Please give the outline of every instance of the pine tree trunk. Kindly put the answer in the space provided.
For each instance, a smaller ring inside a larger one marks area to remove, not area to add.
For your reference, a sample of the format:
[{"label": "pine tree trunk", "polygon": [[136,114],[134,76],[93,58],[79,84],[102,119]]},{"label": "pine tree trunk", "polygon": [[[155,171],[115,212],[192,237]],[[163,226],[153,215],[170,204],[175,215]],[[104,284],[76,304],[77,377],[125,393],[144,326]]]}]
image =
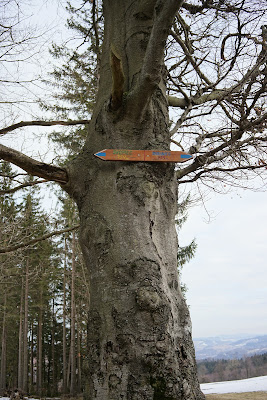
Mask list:
[{"label": "pine tree trunk", "polygon": [[43,385],[42,374],[43,364],[42,349],[43,337],[42,339],[43,333],[43,290],[41,286],[40,291],[40,304],[39,308],[38,325],[37,347],[37,393],[41,398],[42,396],[42,383]]},{"label": "pine tree trunk", "polygon": [[52,333],[51,343],[52,341],[51,345],[52,349],[51,348],[52,354],[52,394],[51,394],[53,398],[55,396],[57,392],[56,387],[56,380],[55,353],[55,307],[54,300],[53,298],[52,315],[52,330],[51,335]]},{"label": "pine tree trunk", "polygon": [[6,318],[7,298],[7,290],[8,289],[4,288],[4,297],[3,314],[2,331],[1,352],[1,361],[0,382],[0,393],[4,393],[4,392],[6,388],[6,352],[7,344],[6,342],[7,338],[7,334],[6,329],[7,331],[6,322]]},{"label": "pine tree trunk", "polygon": [[81,356],[81,335],[80,326],[77,320],[77,357],[78,355],[77,362],[78,377],[77,386],[77,393],[81,393]]},{"label": "pine tree trunk", "polygon": [[70,391],[70,381],[71,365],[71,352],[69,351],[68,359],[67,372],[67,387]]},{"label": "pine tree trunk", "polygon": [[70,393],[72,396],[75,394],[76,388],[76,364],[75,343],[75,233],[73,233],[72,236],[72,273],[71,294],[71,333],[70,354],[71,375],[70,380]]},{"label": "pine tree trunk", "polygon": [[66,334],[66,279],[67,249],[66,239],[65,237],[65,241],[64,262],[64,268],[63,289],[63,394],[67,393],[67,368],[68,370],[67,361],[67,355]]},{"label": "pine tree trunk", "polygon": [[26,260],[25,281],[25,286],[24,307],[24,318],[23,339],[23,390],[26,394],[28,391],[28,307],[29,285],[29,257],[27,256]]},{"label": "pine tree trunk", "polygon": [[[115,162],[98,160],[93,154],[104,149],[169,149],[170,144],[168,112],[164,80],[153,82],[153,64],[150,68],[152,75],[142,76],[143,64],[149,62],[145,53],[153,22],[152,18],[155,1],[137,2],[128,0],[114,2],[104,1],[105,33],[101,63],[101,76],[97,101],[88,131],[88,138],[82,151],[68,167],[70,181],[65,187],[75,200],[78,206],[81,220],[80,241],[86,264],[90,274],[91,297],[88,324],[88,361],[85,373],[85,399],[140,400],[145,399],[200,400],[204,399],[198,383],[189,312],[181,291],[177,269],[177,252],[178,246],[175,225],[175,216],[177,212],[177,185],[173,163]],[[164,4],[177,4],[171,2],[157,2],[162,8]],[[121,84],[125,97],[120,97]]]},{"label": "pine tree trunk", "polygon": [[20,314],[19,333],[19,340],[18,359],[18,388],[22,390],[23,384],[23,308],[24,296],[24,292],[23,287],[24,289],[23,279],[22,281],[21,291],[20,310]]},{"label": "pine tree trunk", "polygon": [[32,393],[34,390],[34,341],[33,322],[32,320],[31,327],[31,342],[30,359],[30,392]]}]

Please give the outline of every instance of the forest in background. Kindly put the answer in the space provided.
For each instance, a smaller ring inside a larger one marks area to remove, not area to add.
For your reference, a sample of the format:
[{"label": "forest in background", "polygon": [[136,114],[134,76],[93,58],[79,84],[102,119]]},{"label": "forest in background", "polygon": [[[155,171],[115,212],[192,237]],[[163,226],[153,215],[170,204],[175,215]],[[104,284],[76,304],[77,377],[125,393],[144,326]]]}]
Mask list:
[{"label": "forest in background", "polygon": [[[54,396],[60,393],[79,393],[81,389],[81,372],[84,359],[86,343],[86,326],[89,303],[88,271],[84,268],[78,243],[76,230],[72,230],[11,252],[0,255],[0,318],[1,356],[0,387],[3,395],[7,389],[21,388],[25,393],[34,393],[40,396]],[[36,186],[24,191],[24,195],[18,198],[12,191],[17,175],[5,161],[0,164],[1,174],[1,191],[6,193],[0,197],[0,221],[1,243],[6,249],[14,244],[48,236],[53,231],[65,230],[66,226],[77,226],[77,212],[72,202],[61,196],[57,207],[60,212],[55,220],[40,207],[41,195]]]},{"label": "forest in background", "polygon": [[[13,166],[8,162],[1,160],[0,167],[0,396],[17,388],[28,394],[40,396],[56,396],[60,394],[76,395],[82,391],[83,382],[82,374],[86,374],[86,347],[87,325],[90,295],[88,271],[83,262],[78,240],[78,214],[75,204],[58,188],[52,192],[52,188],[46,180],[29,177],[21,170]],[[36,103],[36,81],[41,88],[41,80],[53,100],[57,97],[58,87],[50,86],[53,81],[48,71],[40,77],[34,69],[36,65],[39,72],[43,52],[48,50],[49,27],[39,26],[38,31],[29,22],[29,15],[34,11],[27,9],[27,3],[10,1],[0,5],[0,66],[3,77],[2,96],[9,101],[3,101],[0,108],[2,121],[6,118],[15,119],[18,108],[27,112],[35,112],[27,104]],[[63,100],[64,106],[58,110],[55,99],[52,108],[47,107],[45,103],[39,104],[37,110],[45,110],[70,116],[69,103],[77,106],[75,110],[84,110],[84,102],[88,100],[88,95],[81,97],[78,84],[82,78],[81,68],[74,66],[74,75],[68,81],[73,82],[72,95],[64,79],[59,78],[68,95]],[[58,143],[64,153],[57,161],[63,164],[83,140],[86,129],[80,129],[74,126],[69,137],[63,128],[60,133],[54,131],[48,140],[54,158],[58,157],[54,144]],[[55,207],[45,206],[43,199],[49,192],[58,199]],[[76,16],[75,9],[69,5],[70,13]],[[70,20],[68,25],[75,30],[76,25]],[[61,58],[55,45],[55,58]],[[29,89],[24,93],[21,97],[20,90],[25,87]],[[91,79],[90,70],[82,72]],[[87,119],[92,109],[92,103],[89,111],[86,107]],[[52,37],[49,46],[52,53]],[[65,63],[62,58],[58,64]],[[37,2],[31,5],[39,7]],[[56,81],[58,72],[54,72]],[[87,56],[91,50],[89,45]],[[68,72],[71,77],[70,65]],[[93,82],[91,86],[95,91]]]},{"label": "forest in background", "polygon": [[252,357],[245,357],[241,359],[223,360],[225,359],[217,360],[203,360],[197,362],[199,380],[201,384],[202,383],[218,382],[236,380],[245,379],[254,377],[267,375],[267,353],[263,353],[265,354],[250,356]]}]

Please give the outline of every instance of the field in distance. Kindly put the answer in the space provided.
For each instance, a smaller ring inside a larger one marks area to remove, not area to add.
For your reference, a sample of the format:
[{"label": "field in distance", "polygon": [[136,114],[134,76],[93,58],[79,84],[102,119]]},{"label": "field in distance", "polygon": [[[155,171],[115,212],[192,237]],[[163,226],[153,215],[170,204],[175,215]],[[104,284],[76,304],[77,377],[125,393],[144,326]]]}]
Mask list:
[{"label": "field in distance", "polygon": [[237,393],[217,394],[206,394],[206,399],[209,400],[266,400],[267,398],[267,392],[248,392],[246,393]]}]

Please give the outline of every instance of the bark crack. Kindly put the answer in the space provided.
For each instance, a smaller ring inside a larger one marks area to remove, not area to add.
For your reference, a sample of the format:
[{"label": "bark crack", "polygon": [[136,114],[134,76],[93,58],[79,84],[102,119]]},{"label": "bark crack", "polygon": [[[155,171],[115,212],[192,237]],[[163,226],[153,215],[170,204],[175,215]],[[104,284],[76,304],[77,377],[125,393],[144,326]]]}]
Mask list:
[{"label": "bark crack", "polygon": [[123,97],[124,77],[123,69],[121,60],[111,49],[111,57],[110,64],[111,62],[112,80],[113,84],[112,88],[111,103],[111,108],[113,111],[117,111],[121,106],[123,101]]},{"label": "bark crack", "polygon": [[151,218],[151,211],[149,211],[149,226],[150,236],[152,239],[153,231],[152,231],[154,224],[154,222]]}]

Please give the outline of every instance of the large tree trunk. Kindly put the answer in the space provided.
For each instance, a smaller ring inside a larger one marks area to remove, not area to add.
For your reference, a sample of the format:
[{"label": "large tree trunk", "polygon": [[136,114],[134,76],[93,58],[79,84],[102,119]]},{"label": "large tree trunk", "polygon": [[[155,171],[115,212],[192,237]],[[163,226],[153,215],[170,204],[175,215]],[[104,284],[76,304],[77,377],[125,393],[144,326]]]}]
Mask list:
[{"label": "large tree trunk", "polygon": [[[155,1],[140,2],[122,1],[104,2],[105,30],[99,93],[86,144],[82,152],[69,166],[70,183],[66,188],[78,204],[81,222],[80,241],[87,266],[90,271],[91,299],[88,329],[88,359],[85,395],[87,399],[134,400],[155,399],[199,400],[205,398],[200,390],[196,371],[194,349],[192,341],[190,316],[179,286],[177,268],[177,239],[175,225],[175,216],[177,212],[177,184],[174,174],[174,165],[166,163],[151,163],[109,162],[96,159],[92,154],[105,148],[134,149],[169,149],[168,112],[163,80],[156,82],[157,90],[151,91],[152,84],[146,87],[146,80],[140,75],[144,61],[146,46],[152,26],[152,17]],[[122,83],[126,99],[119,96]],[[144,81],[144,93],[139,86]]]}]

